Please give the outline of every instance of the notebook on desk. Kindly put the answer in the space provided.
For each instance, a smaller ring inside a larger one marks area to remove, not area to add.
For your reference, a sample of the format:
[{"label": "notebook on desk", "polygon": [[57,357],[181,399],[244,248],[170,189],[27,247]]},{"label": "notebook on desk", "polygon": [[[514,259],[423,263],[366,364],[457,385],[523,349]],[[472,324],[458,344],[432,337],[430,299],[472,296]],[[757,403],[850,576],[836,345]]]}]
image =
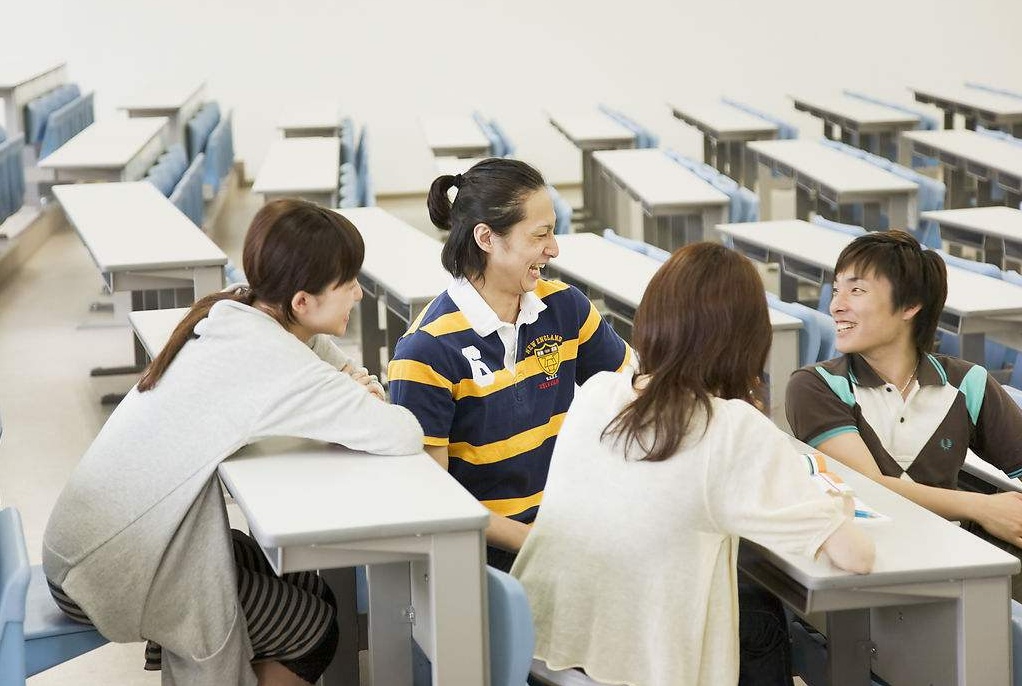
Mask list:
[{"label": "notebook on desk", "polygon": [[821,453],[815,452],[802,454],[812,480],[824,492],[839,496],[848,496],[853,498],[855,518],[859,523],[878,523],[884,521],[891,521],[890,517],[879,512],[869,506],[856,496],[852,488],[847,484],[836,474],[827,470],[826,457]]}]

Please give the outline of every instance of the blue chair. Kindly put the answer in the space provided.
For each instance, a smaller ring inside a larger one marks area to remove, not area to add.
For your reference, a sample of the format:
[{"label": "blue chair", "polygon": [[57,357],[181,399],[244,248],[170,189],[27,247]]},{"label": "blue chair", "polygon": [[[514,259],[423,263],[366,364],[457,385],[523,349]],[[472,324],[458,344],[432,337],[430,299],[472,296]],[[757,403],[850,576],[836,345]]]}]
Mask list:
[{"label": "blue chair", "polygon": [[[767,304],[772,308],[799,319],[804,326],[799,333],[799,363],[801,367],[818,362],[821,358],[822,338],[824,332],[821,328],[822,320],[818,317],[821,313],[798,303],[786,303],[772,293],[767,293]],[[834,344],[831,343],[831,350],[825,351],[829,355]],[[834,328],[832,319],[829,328]]]},{"label": "blue chair", "polygon": [[25,190],[25,184],[24,169],[22,163],[22,152],[24,148],[24,135],[19,135],[0,141],[0,223],[18,211],[23,205]]},{"label": "blue chair", "polygon": [[351,117],[344,117],[341,121],[340,146],[340,160],[341,164],[354,164],[355,146],[354,132],[355,126]]},{"label": "blue chair", "polygon": [[200,152],[205,152],[208,139],[220,121],[221,115],[218,103],[214,101],[209,101],[186,123],[186,144],[189,160],[194,159]]},{"label": "blue chair", "polygon": [[50,154],[94,122],[94,114],[93,93],[89,93],[64,104],[49,114],[43,135],[39,147],[39,154],[41,158]]},{"label": "blue chair", "polygon": [[515,147],[507,135],[505,131],[497,121],[491,119],[490,124],[492,130],[501,141],[503,153],[502,157],[513,157],[515,151]]},{"label": "blue chair", "polygon": [[[929,115],[922,111],[893,102],[877,98],[846,89],[844,94],[857,99],[887,107],[920,118],[916,128],[920,130],[940,130],[941,122],[935,117]],[[913,154],[912,161],[912,168],[925,167],[935,167],[940,163],[936,158]],[[895,140],[892,148],[885,151],[890,159],[897,159],[897,144]]]},{"label": "blue chair", "polygon": [[721,102],[764,120],[777,126],[778,128],[778,139],[783,140],[797,139],[799,132],[797,128],[783,120],[740,102],[727,98],[721,98]]},{"label": "blue chair", "polygon": [[1012,270],[1006,270],[1002,272],[1002,276],[1003,280],[1016,285],[1022,286],[1022,275],[1018,271]]},{"label": "blue chair", "polygon": [[[940,255],[947,265],[957,267],[995,279],[1002,280],[1003,272],[994,265],[949,255],[941,250],[934,251]],[[1014,359],[1009,348],[990,340],[985,340],[985,368],[995,371],[1003,368]],[[960,356],[960,339],[958,335],[938,330],[938,338],[940,342],[940,353],[956,356]]]},{"label": "blue chair", "polygon": [[477,125],[488,141],[489,145],[488,155],[494,157],[503,157],[505,154],[503,142],[492,125],[479,111],[475,111],[472,116]]},{"label": "blue chair", "polygon": [[210,189],[213,195],[218,191],[222,180],[229,173],[234,160],[232,120],[232,114],[228,113],[220,117],[218,122],[210,133],[206,142],[205,154],[206,158],[203,176],[203,184]]},{"label": "blue chair", "polygon": [[3,126],[0,126],[0,142],[4,142],[7,138],[7,133]]},{"label": "blue chair", "polygon": [[172,194],[177,182],[172,169],[169,165],[162,163],[157,163],[148,170],[146,176],[146,180],[156,187],[166,198]]},{"label": "blue chair", "polygon": [[599,104],[598,109],[602,112],[627,128],[636,136],[636,147],[642,149],[656,148],[659,143],[658,137],[650,130],[624,114],[604,104]]},{"label": "blue chair", "polygon": [[51,598],[41,566],[30,566],[20,516],[16,509],[8,507],[0,511],[0,633],[0,682],[6,686],[23,686],[26,678],[81,655],[108,642],[93,627],[75,622],[66,616]]},{"label": "blue chair", "polygon": [[[242,269],[235,264],[232,260],[228,259],[224,269],[225,281],[228,284],[247,283],[247,278]],[[363,592],[366,594],[365,598],[365,602],[359,605],[359,613],[367,613],[368,603],[367,589],[363,588]],[[355,570],[362,569],[363,580],[363,584],[365,583],[364,578],[364,567],[360,567]]]},{"label": "blue chair", "polygon": [[366,207],[375,205],[375,197],[369,163],[368,142],[369,138],[367,129],[364,125],[359,136],[358,144],[355,151],[354,165],[358,186],[358,191],[356,199],[358,206]]},{"label": "blue chair", "polygon": [[173,189],[169,197],[170,201],[190,219],[197,227],[202,228],[204,216],[204,204],[202,174],[205,163],[205,155],[201,152],[187,168]]},{"label": "blue chair", "polygon": [[618,234],[612,228],[606,228],[603,233],[603,237],[611,242],[662,262],[670,256],[669,252],[661,248],[639,240],[629,238]]},{"label": "blue chair", "polygon": [[854,237],[858,237],[867,234],[867,230],[860,226],[837,222],[826,218],[820,215],[816,215],[812,218],[811,223],[824,228],[846,234]]},{"label": "blue chair", "polygon": [[547,185],[547,189],[550,194],[554,208],[555,216],[555,224],[554,233],[558,235],[562,235],[570,233],[571,225],[572,210],[571,206],[552,185]]}]

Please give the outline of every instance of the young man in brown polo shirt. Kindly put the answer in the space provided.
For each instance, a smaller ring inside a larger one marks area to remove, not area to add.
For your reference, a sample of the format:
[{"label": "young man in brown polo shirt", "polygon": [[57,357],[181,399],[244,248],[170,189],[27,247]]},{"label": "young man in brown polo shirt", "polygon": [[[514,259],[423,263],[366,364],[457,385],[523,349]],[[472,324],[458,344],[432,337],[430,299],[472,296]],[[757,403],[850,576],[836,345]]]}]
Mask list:
[{"label": "young man in brown polo shirt", "polygon": [[[1022,475],[1022,411],[983,367],[956,358],[930,353],[947,291],[946,267],[938,253],[923,249],[910,234],[894,230],[860,236],[843,250],[836,265],[830,311],[836,322],[838,358],[798,370],[791,376],[786,399],[787,418],[796,437],[911,500],[948,519],[961,521],[974,533],[1022,558],[1022,493],[980,494],[956,490],[957,474],[969,449],[1014,479]],[[1022,574],[1013,579],[1013,597],[1022,599]]]}]

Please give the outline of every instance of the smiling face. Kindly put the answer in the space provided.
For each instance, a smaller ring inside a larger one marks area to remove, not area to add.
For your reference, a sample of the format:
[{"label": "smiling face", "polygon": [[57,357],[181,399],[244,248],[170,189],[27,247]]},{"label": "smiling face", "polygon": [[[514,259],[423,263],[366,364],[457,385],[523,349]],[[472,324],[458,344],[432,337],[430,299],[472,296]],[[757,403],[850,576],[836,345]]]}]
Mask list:
[{"label": "smiling face", "polygon": [[356,303],[362,299],[362,290],[356,278],[346,282],[334,282],[315,295],[304,292],[296,294],[292,307],[299,325],[304,329],[306,339],[315,334],[326,334],[340,336],[345,333],[352,309]]},{"label": "smiling face", "polygon": [[541,276],[541,271],[551,259],[558,255],[558,247],[554,235],[555,217],[552,200],[546,188],[531,192],[522,202],[523,219],[514,225],[502,236],[491,233],[480,237],[489,243],[482,248],[488,253],[483,281],[489,286],[495,287],[508,294],[520,295],[535,289]]},{"label": "smiling face", "polygon": [[891,282],[885,277],[868,270],[860,269],[854,266],[835,275],[830,311],[835,321],[837,334],[836,341],[837,350],[842,353],[858,353],[868,358],[877,356],[887,350],[912,353],[914,349],[913,336],[913,318],[918,312],[921,306],[915,305],[899,308],[893,306]]}]

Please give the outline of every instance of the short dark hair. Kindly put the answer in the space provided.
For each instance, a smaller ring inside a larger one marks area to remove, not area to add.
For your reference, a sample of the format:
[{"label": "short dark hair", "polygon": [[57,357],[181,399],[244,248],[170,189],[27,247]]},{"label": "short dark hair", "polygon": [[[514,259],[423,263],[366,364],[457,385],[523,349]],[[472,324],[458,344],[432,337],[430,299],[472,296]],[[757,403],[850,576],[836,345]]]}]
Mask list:
[{"label": "short dark hair", "polygon": [[639,373],[651,375],[647,386],[603,431],[602,437],[615,436],[622,439],[626,455],[634,443],[646,454],[644,460],[659,461],[671,457],[691,430],[695,410],[701,406],[709,417],[712,411],[711,398],[740,399],[755,404],[761,400],[762,377],[772,337],[764,286],[756,269],[746,257],[717,243],[701,242],[680,248],[654,273],[636,311],[632,339],[640,365]]},{"label": "short dark hair", "polygon": [[841,252],[835,267],[835,275],[852,269],[886,278],[891,284],[893,310],[919,305],[920,309],[913,319],[913,339],[918,352],[922,354],[932,350],[937,326],[947,295],[947,273],[944,261],[937,252],[924,249],[913,235],[901,230],[868,233],[855,239]]},{"label": "short dark hair", "polygon": [[[461,175],[443,175],[433,180],[427,200],[430,219],[437,228],[450,232],[441,254],[442,266],[455,277],[476,278],[484,272],[486,264],[486,253],[475,243],[474,228],[478,223],[485,223],[497,235],[505,235],[513,225],[524,219],[523,201],[533,192],[545,188],[546,184],[540,172],[524,162],[503,158],[490,158],[477,163]],[[453,204],[447,193],[453,187],[458,188]]]}]

